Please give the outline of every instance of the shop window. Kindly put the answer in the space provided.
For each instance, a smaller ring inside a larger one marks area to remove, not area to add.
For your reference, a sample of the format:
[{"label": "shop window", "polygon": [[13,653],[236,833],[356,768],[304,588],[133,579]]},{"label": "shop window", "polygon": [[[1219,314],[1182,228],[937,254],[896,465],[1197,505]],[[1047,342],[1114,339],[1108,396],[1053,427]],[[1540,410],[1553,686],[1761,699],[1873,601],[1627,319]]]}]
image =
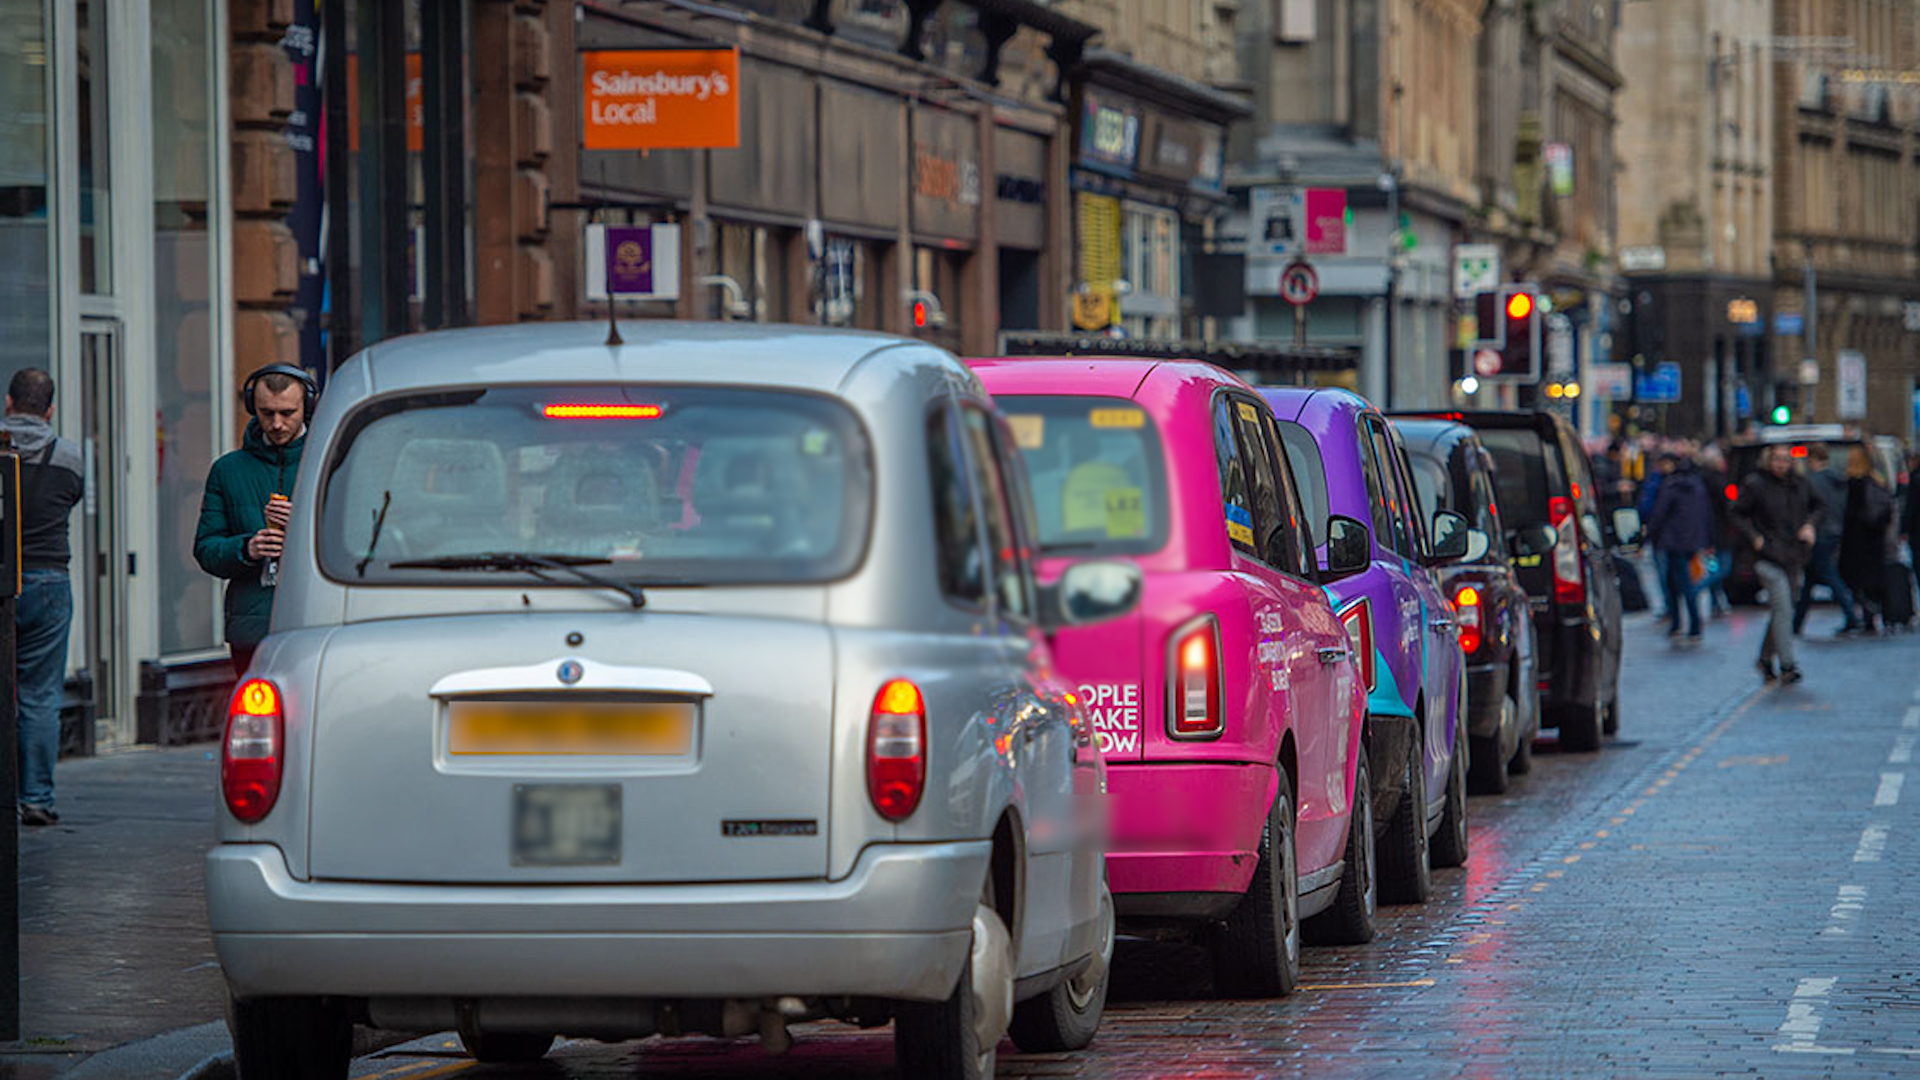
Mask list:
[{"label": "shop window", "polygon": [[1123,277],[1131,289],[1121,300],[1121,308],[1128,331],[1132,336],[1161,341],[1180,337],[1181,254],[1180,219],[1175,211],[1129,203],[1124,206],[1121,233],[1121,264]]},{"label": "shop window", "polygon": [[77,139],[79,186],[79,284],[82,294],[107,294],[112,292],[111,233],[112,207],[111,195],[109,89],[112,67],[107,42],[105,5],[97,0],[80,0],[75,4],[76,42],[75,86],[78,126]]},{"label": "shop window", "polygon": [[725,282],[701,286],[700,311],[715,318],[748,320],[757,322],[784,321],[787,317],[787,252],[796,235],[792,231],[720,222],[717,273]]},{"label": "shop window", "polygon": [[813,265],[812,310],[815,320],[822,325],[873,330],[882,330],[884,317],[881,300],[886,291],[881,284],[884,246],[842,237],[828,237],[825,242],[821,256]]},{"label": "shop window", "polygon": [[913,285],[915,300],[923,306],[917,309],[909,302],[908,332],[951,349],[958,349],[961,323],[961,284],[967,257],[966,252],[927,247],[914,248]]},{"label": "shop window", "polygon": [[45,88],[49,43],[43,18],[43,0],[0,0],[0,100],[8,103],[0,112],[0,297],[0,356],[45,364],[52,346],[50,281],[47,102]]},{"label": "shop window", "polygon": [[209,215],[214,105],[207,73],[216,61],[210,9],[202,0],[151,0],[153,236],[155,439],[158,465],[157,602],[161,654],[173,655],[216,647],[219,639],[216,585],[193,561],[192,546],[198,507],[227,401],[215,402],[215,320]]}]

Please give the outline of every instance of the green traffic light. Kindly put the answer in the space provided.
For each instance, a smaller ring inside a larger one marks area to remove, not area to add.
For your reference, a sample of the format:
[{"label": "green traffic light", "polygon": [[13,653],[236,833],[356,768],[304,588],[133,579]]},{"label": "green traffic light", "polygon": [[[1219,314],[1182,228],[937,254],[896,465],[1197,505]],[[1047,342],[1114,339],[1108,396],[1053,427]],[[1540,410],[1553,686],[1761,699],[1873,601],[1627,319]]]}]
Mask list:
[{"label": "green traffic light", "polygon": [[1785,424],[1789,422],[1790,418],[1790,410],[1788,406],[1784,405],[1776,405],[1772,411],[1771,415],[1771,419],[1774,424]]}]

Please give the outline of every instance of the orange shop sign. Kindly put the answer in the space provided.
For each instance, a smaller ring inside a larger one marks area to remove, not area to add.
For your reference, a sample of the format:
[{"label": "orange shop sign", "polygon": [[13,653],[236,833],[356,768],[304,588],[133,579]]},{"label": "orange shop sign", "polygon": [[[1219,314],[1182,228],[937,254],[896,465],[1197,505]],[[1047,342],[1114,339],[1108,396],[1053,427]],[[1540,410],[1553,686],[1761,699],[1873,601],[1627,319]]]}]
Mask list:
[{"label": "orange shop sign", "polygon": [[737,49],[596,50],[583,52],[583,147],[588,150],[643,150],[679,148],[736,148],[739,144],[739,85]]}]

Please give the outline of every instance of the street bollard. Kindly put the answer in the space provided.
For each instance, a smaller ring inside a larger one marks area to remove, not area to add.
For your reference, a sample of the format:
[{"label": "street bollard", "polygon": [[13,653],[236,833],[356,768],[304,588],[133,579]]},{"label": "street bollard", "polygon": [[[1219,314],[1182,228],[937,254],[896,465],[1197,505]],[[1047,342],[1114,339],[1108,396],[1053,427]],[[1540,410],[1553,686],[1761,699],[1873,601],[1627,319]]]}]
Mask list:
[{"label": "street bollard", "polygon": [[16,808],[15,828],[0,828],[0,1043],[20,1039],[19,876],[17,696],[15,604],[20,591],[19,456],[9,448],[0,450],[0,806]]}]

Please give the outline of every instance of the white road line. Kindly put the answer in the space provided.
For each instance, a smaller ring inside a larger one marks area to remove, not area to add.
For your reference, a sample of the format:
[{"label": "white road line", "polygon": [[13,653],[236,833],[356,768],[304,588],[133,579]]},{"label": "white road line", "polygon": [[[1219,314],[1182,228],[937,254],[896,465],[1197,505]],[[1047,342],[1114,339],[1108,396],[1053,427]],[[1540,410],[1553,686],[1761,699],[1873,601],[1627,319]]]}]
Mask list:
[{"label": "white road line", "polygon": [[1899,764],[1910,763],[1917,738],[1913,735],[1901,735],[1896,738],[1895,743],[1888,759],[1889,764]]},{"label": "white road line", "polygon": [[1901,789],[1904,782],[1905,773],[1882,773],[1873,803],[1876,808],[1897,805]]},{"label": "white road line", "polygon": [[1838,889],[1835,903],[1831,906],[1829,925],[1819,932],[1823,936],[1847,936],[1851,931],[1850,923],[1856,921],[1863,910],[1867,895],[1866,886],[1842,885]]},{"label": "white road line", "polygon": [[1838,977],[1808,978],[1800,979],[1788,1007],[1786,1018],[1777,1030],[1784,1040],[1775,1045],[1774,1049],[1803,1052],[1821,1052],[1816,1043],[1823,1022],[1817,1007],[1819,999],[1825,998],[1832,991]]},{"label": "white road line", "polygon": [[1902,722],[1902,729],[1920,729],[1920,703],[1908,708]]},{"label": "white road line", "polygon": [[1879,862],[1887,843],[1889,831],[1885,825],[1871,824],[1864,829],[1853,859],[1857,863]]}]

